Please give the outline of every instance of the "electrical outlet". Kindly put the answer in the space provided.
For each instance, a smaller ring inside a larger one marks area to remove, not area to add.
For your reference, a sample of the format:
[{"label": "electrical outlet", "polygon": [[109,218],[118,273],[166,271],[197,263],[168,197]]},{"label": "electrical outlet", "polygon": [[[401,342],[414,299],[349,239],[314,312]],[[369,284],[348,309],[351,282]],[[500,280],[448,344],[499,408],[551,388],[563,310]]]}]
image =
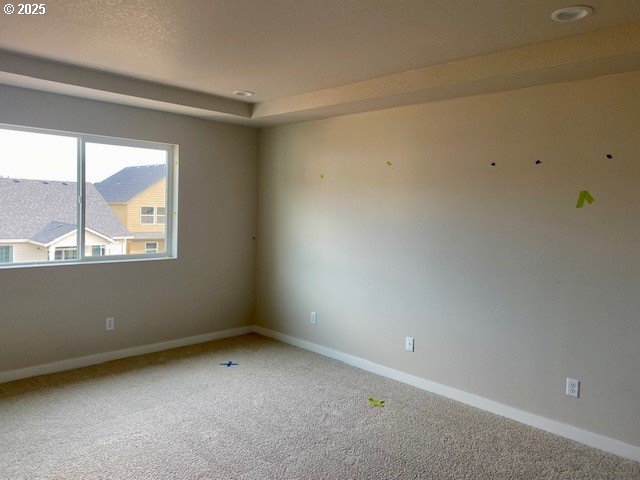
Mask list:
[{"label": "electrical outlet", "polygon": [[106,330],[109,331],[113,331],[114,329],[114,317],[109,317],[107,318],[106,319]]},{"label": "electrical outlet", "polygon": [[311,324],[313,325],[317,325],[317,312],[311,312],[310,321]]},{"label": "electrical outlet", "polygon": [[414,350],[414,338],[412,337],[406,337],[405,342],[405,350],[413,352]]},{"label": "electrical outlet", "polygon": [[580,381],[575,379],[567,378],[566,381],[566,395],[569,396],[577,398],[579,397]]}]

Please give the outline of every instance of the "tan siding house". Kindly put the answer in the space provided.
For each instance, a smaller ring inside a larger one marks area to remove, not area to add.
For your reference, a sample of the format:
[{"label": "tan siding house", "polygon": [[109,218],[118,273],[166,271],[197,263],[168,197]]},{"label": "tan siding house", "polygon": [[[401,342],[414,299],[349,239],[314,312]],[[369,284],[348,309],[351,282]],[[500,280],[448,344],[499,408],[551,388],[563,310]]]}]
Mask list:
[{"label": "tan siding house", "polygon": [[[166,219],[165,201],[166,195],[166,179],[162,179],[152,186],[133,198],[125,205],[126,209],[126,222],[123,223],[134,235],[134,239],[130,240],[129,244],[128,253],[133,254],[146,252],[146,244],[157,242],[157,252],[164,252],[165,247],[164,236]],[[143,209],[154,208],[154,215],[142,215]],[[139,238],[140,234],[153,233],[160,234],[156,236],[150,235],[147,238]],[[147,222],[153,219],[153,223],[142,223],[144,217]],[[159,216],[158,212],[165,214]],[[162,238],[158,238],[161,234]]]},{"label": "tan siding house", "polygon": [[116,215],[133,236],[127,243],[127,254],[161,253],[165,252],[166,206],[166,164],[135,167],[128,167],[120,171],[96,185],[97,189],[103,196]]}]

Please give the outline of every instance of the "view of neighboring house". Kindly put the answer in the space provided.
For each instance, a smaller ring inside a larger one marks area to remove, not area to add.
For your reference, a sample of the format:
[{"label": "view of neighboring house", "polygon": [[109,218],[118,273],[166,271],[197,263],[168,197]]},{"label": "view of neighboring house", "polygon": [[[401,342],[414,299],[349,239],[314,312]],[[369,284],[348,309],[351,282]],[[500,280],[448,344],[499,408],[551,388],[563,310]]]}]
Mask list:
[{"label": "view of neighboring house", "polygon": [[[0,178],[0,263],[23,262],[35,262],[55,260],[69,260],[77,258],[76,226],[77,222],[77,184],[72,182]],[[85,256],[113,255],[126,253],[128,240],[133,236],[110,208],[93,184],[86,183]]]},{"label": "view of neighboring house", "polygon": [[127,253],[132,254],[165,252],[166,196],[166,188],[167,168],[166,164],[155,165],[127,167],[95,185],[96,189],[104,198],[113,211],[132,235],[132,239],[127,242]]}]

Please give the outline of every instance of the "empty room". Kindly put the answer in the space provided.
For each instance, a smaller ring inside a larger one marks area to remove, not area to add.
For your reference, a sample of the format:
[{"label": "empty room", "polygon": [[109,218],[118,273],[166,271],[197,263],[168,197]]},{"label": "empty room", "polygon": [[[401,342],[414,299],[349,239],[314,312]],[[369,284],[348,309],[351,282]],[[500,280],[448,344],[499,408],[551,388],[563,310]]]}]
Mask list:
[{"label": "empty room", "polygon": [[4,0],[0,14],[0,480],[64,479],[306,480],[640,480],[640,1],[591,0],[581,5],[559,0],[56,0],[29,4]]}]

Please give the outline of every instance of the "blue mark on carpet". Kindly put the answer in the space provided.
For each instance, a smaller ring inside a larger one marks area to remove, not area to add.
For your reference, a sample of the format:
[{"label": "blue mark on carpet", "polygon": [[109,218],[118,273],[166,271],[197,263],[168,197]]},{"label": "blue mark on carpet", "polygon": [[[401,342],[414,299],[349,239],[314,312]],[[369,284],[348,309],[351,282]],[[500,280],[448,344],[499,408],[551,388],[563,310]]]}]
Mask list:
[{"label": "blue mark on carpet", "polygon": [[229,362],[219,364],[222,366],[228,366],[226,367],[236,366],[239,364],[235,363],[231,362],[233,361],[227,361]]}]

